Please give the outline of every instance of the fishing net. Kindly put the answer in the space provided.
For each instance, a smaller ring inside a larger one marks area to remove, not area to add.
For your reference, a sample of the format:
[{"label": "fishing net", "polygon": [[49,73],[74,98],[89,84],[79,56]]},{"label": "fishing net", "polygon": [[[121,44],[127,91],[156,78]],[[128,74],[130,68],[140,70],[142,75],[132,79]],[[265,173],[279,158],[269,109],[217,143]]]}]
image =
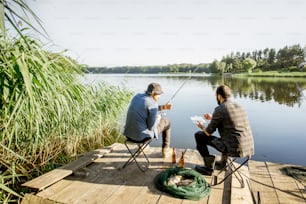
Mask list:
[{"label": "fishing net", "polygon": [[191,169],[188,169],[176,167],[177,168],[171,168],[164,171],[160,173],[155,177],[154,182],[155,186],[160,190],[169,194],[175,197],[186,199],[195,200],[199,200],[206,196],[208,196],[210,192],[210,188],[204,178],[201,174]]}]

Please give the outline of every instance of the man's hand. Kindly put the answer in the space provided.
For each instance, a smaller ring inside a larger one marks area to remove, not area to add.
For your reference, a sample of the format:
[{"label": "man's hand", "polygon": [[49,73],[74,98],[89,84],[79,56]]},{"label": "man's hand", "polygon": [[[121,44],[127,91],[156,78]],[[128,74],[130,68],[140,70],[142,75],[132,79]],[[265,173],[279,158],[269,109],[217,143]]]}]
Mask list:
[{"label": "man's hand", "polygon": [[208,136],[212,135],[211,134],[207,132],[206,128],[205,127],[203,122],[197,121],[197,126]]},{"label": "man's hand", "polygon": [[168,103],[164,105],[164,109],[169,110],[171,110],[172,106],[172,105],[169,101]]},{"label": "man's hand", "polygon": [[204,127],[204,123],[200,121],[196,121],[198,122],[196,123],[198,127],[202,130]]},{"label": "man's hand", "polygon": [[203,118],[207,120],[211,120],[212,119],[212,115],[210,114],[205,113],[204,115],[203,113]]}]

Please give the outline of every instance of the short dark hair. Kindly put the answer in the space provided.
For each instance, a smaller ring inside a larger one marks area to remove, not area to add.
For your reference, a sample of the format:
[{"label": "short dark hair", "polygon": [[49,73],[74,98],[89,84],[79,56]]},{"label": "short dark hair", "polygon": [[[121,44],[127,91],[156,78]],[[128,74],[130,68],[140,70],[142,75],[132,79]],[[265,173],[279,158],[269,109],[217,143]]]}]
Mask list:
[{"label": "short dark hair", "polygon": [[221,95],[224,99],[227,99],[231,97],[231,91],[229,87],[225,85],[222,85],[218,87],[216,91],[216,95],[217,94]]}]

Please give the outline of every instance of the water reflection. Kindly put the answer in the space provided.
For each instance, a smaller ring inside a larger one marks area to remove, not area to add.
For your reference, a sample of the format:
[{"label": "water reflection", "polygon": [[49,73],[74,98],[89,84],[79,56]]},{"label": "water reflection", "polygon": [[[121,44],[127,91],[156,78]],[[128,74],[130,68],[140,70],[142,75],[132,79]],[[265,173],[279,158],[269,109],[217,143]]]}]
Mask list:
[{"label": "water reflection", "polygon": [[254,77],[250,78],[246,77],[208,77],[202,78],[196,77],[192,77],[193,80],[197,80],[201,81],[205,80],[209,82],[212,86],[214,88],[221,84],[225,84],[232,88],[234,98],[235,97],[244,98],[248,98],[254,100],[258,100],[262,102],[270,101],[274,101],[279,104],[286,105],[292,108],[296,103],[299,107],[305,99],[304,92],[306,88],[306,79],[294,78],[268,78]]}]

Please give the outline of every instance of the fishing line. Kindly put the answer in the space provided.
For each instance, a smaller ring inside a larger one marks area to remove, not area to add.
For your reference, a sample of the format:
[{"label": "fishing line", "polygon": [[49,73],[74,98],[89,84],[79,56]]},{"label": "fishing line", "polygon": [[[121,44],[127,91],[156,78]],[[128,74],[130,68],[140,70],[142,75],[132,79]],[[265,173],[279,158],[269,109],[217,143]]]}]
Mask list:
[{"label": "fishing line", "polygon": [[176,90],[167,103],[173,102],[172,101],[177,94],[183,87],[186,83],[192,76],[191,74],[195,73],[195,71],[199,69],[199,67],[195,68],[197,69],[194,69],[192,73],[190,73],[190,75],[187,79],[186,78],[177,90]]},{"label": "fishing line", "polygon": [[[195,69],[194,69],[192,73],[190,73],[190,76],[186,79],[185,79],[178,89],[177,89],[171,97],[166,104],[171,103],[174,98],[183,87],[186,83],[191,77],[192,76],[191,74],[196,73],[194,72],[200,68],[198,67]],[[160,111],[160,114],[162,118],[165,117],[166,117],[166,112],[164,111]]]}]

